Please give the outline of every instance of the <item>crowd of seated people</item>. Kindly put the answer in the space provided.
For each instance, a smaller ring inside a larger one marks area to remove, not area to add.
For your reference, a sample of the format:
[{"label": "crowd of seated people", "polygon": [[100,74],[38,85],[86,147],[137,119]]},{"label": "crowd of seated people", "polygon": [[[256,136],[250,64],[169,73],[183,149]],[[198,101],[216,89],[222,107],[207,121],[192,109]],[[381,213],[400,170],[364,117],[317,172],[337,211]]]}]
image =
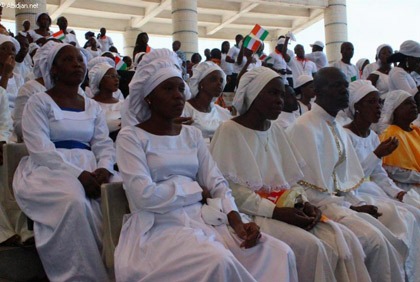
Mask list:
[{"label": "crowd of seated people", "polygon": [[[341,45],[341,59],[328,66],[323,42],[315,41],[308,55],[300,43],[292,50],[288,49],[291,33],[279,37],[275,49],[266,56],[263,45],[255,53],[243,44],[244,36],[238,33],[234,46],[225,40],[219,49],[207,49],[204,55],[183,50],[182,41],[174,40],[172,50],[149,47],[147,32],[139,32],[131,56],[121,56],[104,26],[98,33],[86,32],[86,44],[80,45],[65,16],[57,19],[61,37],[54,36],[48,12],[36,16],[36,29],[32,30],[26,21],[16,37],[0,33],[0,170],[7,166],[3,161],[3,144],[23,143],[29,154],[20,160],[13,178],[14,198],[21,210],[34,224],[33,231],[15,227],[6,206],[0,200],[0,246],[22,245],[33,239],[49,281],[398,281],[416,281],[420,275],[420,131],[418,115],[420,98],[417,72],[420,68],[420,44],[412,40],[403,41],[396,54],[390,45],[383,44],[376,49],[376,61],[371,63],[363,57],[355,66],[351,62],[356,44],[345,42]],[[122,183],[130,210],[124,220],[115,253],[113,269],[108,269],[103,262],[103,223],[101,207],[101,185],[112,182]],[[223,98],[225,92],[235,93],[229,108]],[[0,184],[0,194],[8,189]]]}]

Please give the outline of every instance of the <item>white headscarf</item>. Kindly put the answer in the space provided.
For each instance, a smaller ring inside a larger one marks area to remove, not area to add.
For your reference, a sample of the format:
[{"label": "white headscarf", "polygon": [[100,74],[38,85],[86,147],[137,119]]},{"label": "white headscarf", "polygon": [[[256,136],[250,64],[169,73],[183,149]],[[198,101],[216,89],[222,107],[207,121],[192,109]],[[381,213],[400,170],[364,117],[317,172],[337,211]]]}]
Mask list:
[{"label": "white headscarf", "polygon": [[362,58],[360,59],[356,62],[356,66],[359,71],[362,71],[363,64],[369,59],[366,58]]},{"label": "white headscarf", "polygon": [[374,91],[379,91],[372,85],[371,81],[367,80],[357,80],[355,81],[350,83],[349,88],[349,105],[347,114],[348,114],[351,119],[354,119],[355,109],[354,110],[354,105],[368,94]]},{"label": "white headscarf", "polygon": [[201,81],[203,79],[212,72],[214,71],[218,71],[222,74],[223,80],[223,84],[222,86],[223,90],[226,84],[226,76],[223,70],[216,64],[212,62],[208,61],[198,64],[193,70],[193,75],[191,79],[190,80],[189,85],[191,92],[192,98],[194,98],[199,92],[199,84]]},{"label": "white headscarf", "polygon": [[383,109],[382,107],[380,122],[379,121],[380,126],[379,128],[381,133],[385,129],[389,126],[388,125],[392,124],[394,116],[393,116],[395,109],[403,103],[407,98],[411,97],[413,96],[409,93],[403,90],[395,90],[388,93],[387,93],[384,104]]},{"label": "white headscarf", "polygon": [[[174,77],[178,77],[182,79],[182,73],[176,53],[167,49],[153,49],[150,53],[145,54],[136,71],[129,85],[129,93],[128,106],[126,114],[127,125],[134,125],[134,119],[138,124],[146,120],[151,116],[149,105],[145,102],[144,98],[148,96],[159,84],[168,79]],[[184,93],[186,100],[190,99],[191,94],[187,89]]]},{"label": "white headscarf", "polygon": [[1,45],[6,42],[10,42],[14,44],[16,51],[16,55],[20,50],[20,43],[14,38],[10,36],[2,34],[0,34],[0,45]]},{"label": "white headscarf", "polygon": [[98,56],[100,57],[96,57],[90,60],[87,65],[87,69],[90,70],[96,65],[102,63],[106,63],[110,65],[115,68],[115,61],[113,60],[109,57],[103,56]]},{"label": "white headscarf", "polygon": [[241,77],[232,105],[233,105],[240,115],[244,114],[250,107],[252,103],[258,95],[263,88],[273,79],[277,77],[280,77],[279,74],[270,69],[266,67],[257,67],[246,73]]},{"label": "white headscarf", "polygon": [[107,63],[98,63],[90,69],[88,74],[89,78],[89,86],[91,90],[93,96],[95,96],[100,91],[99,86],[104,76],[108,70],[113,68],[113,66]]},{"label": "white headscarf", "polygon": [[33,58],[34,63],[34,67],[33,72],[36,78],[42,77],[46,77],[49,73],[49,69],[46,67],[47,65],[48,56],[52,48],[56,45],[62,44],[54,41],[47,41],[42,47],[38,48],[38,49]]},{"label": "white headscarf", "polygon": [[299,76],[296,81],[294,87],[295,89],[300,87],[305,84],[311,81],[313,81],[313,77],[309,75],[303,74]]}]

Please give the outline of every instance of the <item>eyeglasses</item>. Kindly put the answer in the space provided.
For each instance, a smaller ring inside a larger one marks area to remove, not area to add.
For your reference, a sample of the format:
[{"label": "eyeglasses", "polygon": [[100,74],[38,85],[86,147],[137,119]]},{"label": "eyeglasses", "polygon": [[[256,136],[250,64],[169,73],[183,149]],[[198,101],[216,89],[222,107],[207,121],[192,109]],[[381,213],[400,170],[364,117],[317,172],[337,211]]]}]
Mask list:
[{"label": "eyeglasses", "polygon": [[107,77],[112,78],[121,79],[121,76],[117,74],[107,74],[102,77]]}]

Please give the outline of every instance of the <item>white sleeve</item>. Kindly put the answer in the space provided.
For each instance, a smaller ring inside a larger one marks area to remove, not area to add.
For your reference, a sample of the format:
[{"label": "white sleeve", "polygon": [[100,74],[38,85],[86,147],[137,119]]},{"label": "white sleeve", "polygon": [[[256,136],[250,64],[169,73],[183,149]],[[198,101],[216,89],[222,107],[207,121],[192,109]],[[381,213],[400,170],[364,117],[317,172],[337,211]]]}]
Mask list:
[{"label": "white sleeve", "polygon": [[116,161],[114,145],[112,140],[109,136],[109,132],[108,127],[106,123],[106,119],[105,114],[101,107],[97,105],[99,111],[96,117],[94,127],[94,132],[93,137],[90,142],[91,148],[95,156],[97,163],[98,168],[103,168],[107,169],[111,173],[114,171],[113,168]]},{"label": "white sleeve", "polygon": [[202,189],[196,181],[191,181],[191,179],[183,176],[175,175],[166,180],[157,183],[153,181],[149,168],[145,151],[141,144],[133,134],[130,134],[130,128],[121,131],[117,139],[116,145],[117,151],[117,160],[120,172],[122,176],[127,195],[133,205],[131,206],[136,210],[143,210],[162,214],[189,205],[199,202],[202,198]]},{"label": "white sleeve", "polygon": [[229,181],[230,186],[237,204],[240,211],[250,215],[262,216],[263,217],[272,218],[273,213],[276,205],[272,202],[268,200],[263,198],[251,190],[247,187],[242,186],[231,181]]},{"label": "white sleeve", "polygon": [[200,184],[209,189],[210,192],[213,198],[220,198],[222,201],[223,211],[227,214],[232,211],[239,211],[235,203],[235,200],[232,195],[232,192],[229,187],[227,182],[223,176],[216,163],[213,159],[204,140],[201,135],[201,131],[197,130],[200,135],[201,136],[197,136],[198,140],[198,154],[199,168],[197,176],[197,180]]},{"label": "white sleeve", "polygon": [[39,96],[32,96],[28,101],[25,107],[22,119],[22,128],[24,140],[29,153],[33,161],[39,165],[47,167],[52,170],[56,170],[67,171],[77,178],[81,174],[83,170],[69,162],[65,159],[64,155],[57,151],[54,144],[50,139],[50,134],[48,114],[48,105],[45,104]]},{"label": "white sleeve", "polygon": [[24,86],[19,89],[18,94],[15,101],[15,106],[13,116],[14,116],[13,120],[13,124],[14,130],[17,136],[22,139],[22,117],[24,109],[25,106],[28,100],[33,93],[30,91],[28,91],[27,87]]},{"label": "white sleeve", "polygon": [[404,191],[398,187],[389,177],[387,173],[383,167],[382,168],[382,163],[381,163],[374,168],[370,176],[371,181],[373,181],[388,195],[393,198],[395,198],[399,192]]},{"label": "white sleeve", "polygon": [[365,176],[366,177],[370,177],[373,172],[378,165],[381,166],[382,164],[382,160],[375,155],[374,152],[371,152],[364,160],[360,160]]},{"label": "white sleeve", "polygon": [[4,88],[0,87],[0,141],[7,141],[9,138],[10,134],[10,130],[12,121],[11,120],[11,116],[9,108],[8,99],[6,91]]},{"label": "white sleeve", "polygon": [[227,55],[228,56],[232,59],[234,59],[236,62],[236,58],[238,54],[237,52],[237,48],[233,46],[233,47],[230,48]]},{"label": "white sleeve", "polygon": [[344,193],[342,193],[342,196],[344,196],[344,200],[349,203],[353,206],[359,206],[366,205],[367,203],[357,196],[357,189],[356,191],[352,191]]},{"label": "white sleeve", "polygon": [[419,184],[420,182],[420,173],[416,171],[404,169],[399,167],[389,166],[385,165],[384,167],[387,172],[392,179],[398,182],[412,184]]}]

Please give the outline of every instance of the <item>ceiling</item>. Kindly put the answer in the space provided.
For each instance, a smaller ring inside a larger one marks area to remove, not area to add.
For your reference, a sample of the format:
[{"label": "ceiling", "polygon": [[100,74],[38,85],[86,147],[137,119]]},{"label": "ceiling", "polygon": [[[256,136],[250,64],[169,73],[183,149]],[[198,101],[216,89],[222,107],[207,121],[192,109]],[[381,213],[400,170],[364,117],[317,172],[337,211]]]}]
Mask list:
[{"label": "ceiling", "polygon": [[[270,39],[277,38],[278,34],[283,34],[290,30],[294,32],[298,32],[323,18],[323,11],[328,4],[328,0],[251,0],[247,1],[235,0],[197,0],[198,18],[198,30],[200,38],[233,39],[237,33],[248,34],[255,24],[259,24],[270,32]],[[111,31],[123,32],[127,30],[133,29],[157,35],[172,35],[171,0],[47,0],[47,9],[54,23],[59,15],[63,15],[68,19],[69,27],[74,27],[98,30],[102,26]],[[14,19],[13,9],[5,9],[2,14],[4,19]]]}]

